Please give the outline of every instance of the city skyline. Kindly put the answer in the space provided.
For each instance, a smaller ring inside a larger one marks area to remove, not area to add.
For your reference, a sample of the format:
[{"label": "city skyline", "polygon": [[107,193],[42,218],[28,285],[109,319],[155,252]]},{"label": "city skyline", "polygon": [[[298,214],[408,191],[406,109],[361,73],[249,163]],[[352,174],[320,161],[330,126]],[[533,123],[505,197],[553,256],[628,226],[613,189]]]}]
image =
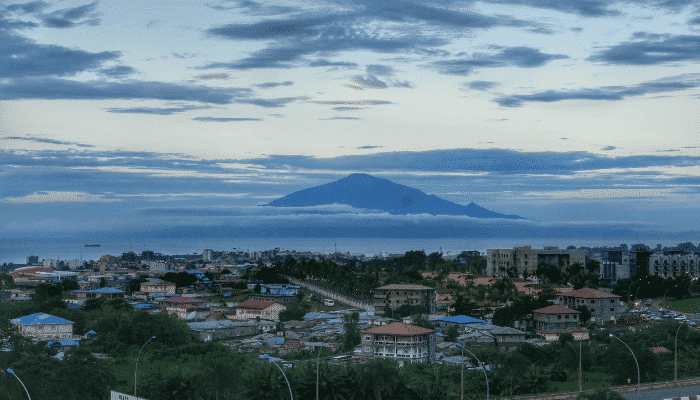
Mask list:
[{"label": "city skyline", "polygon": [[[648,243],[667,234],[672,242],[696,241],[700,219],[697,208],[699,177],[695,106],[700,78],[696,65],[700,48],[700,10],[690,2],[640,0],[631,2],[509,0],[410,2],[270,2],[236,1],[121,3],[73,1],[26,3],[0,0],[0,176],[1,238],[89,235],[192,235],[207,229],[225,234],[227,229],[280,230],[294,236],[297,228],[337,237],[344,225],[357,230],[399,226],[393,237],[414,226],[455,235],[482,229],[491,236],[527,237],[598,238],[613,230],[611,243]],[[464,206],[472,202],[495,212],[523,216],[525,221],[508,223],[428,215],[395,216],[339,205],[284,210],[259,206],[302,189],[332,182],[356,172],[369,173]]]}]

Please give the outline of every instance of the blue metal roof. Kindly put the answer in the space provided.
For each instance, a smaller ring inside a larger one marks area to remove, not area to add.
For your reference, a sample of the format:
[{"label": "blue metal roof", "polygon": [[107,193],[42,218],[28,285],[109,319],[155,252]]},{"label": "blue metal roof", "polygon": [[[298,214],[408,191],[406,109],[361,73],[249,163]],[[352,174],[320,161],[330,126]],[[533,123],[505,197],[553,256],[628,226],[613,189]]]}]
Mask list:
[{"label": "blue metal roof", "polygon": [[47,342],[47,346],[55,346],[59,347],[74,346],[79,346],[79,341],[75,340],[63,340],[59,341],[49,341]]},{"label": "blue metal roof", "polygon": [[115,294],[122,293],[120,294],[126,293],[123,291],[118,289],[106,287],[102,287],[104,288],[96,289],[88,291],[90,293],[94,293],[111,294]]},{"label": "blue metal roof", "polygon": [[90,330],[90,331],[85,334],[87,335],[97,335],[97,334],[94,330]]},{"label": "blue metal roof", "polygon": [[456,316],[448,317],[441,319],[441,321],[446,322],[456,323],[459,324],[482,323],[486,323],[487,321],[463,315],[458,315]]},{"label": "blue metal roof", "polygon": [[21,325],[40,325],[57,324],[61,324],[74,323],[71,321],[65,320],[65,319],[47,314],[41,313],[37,313],[30,315],[13,319],[9,322],[13,323],[17,323]]}]

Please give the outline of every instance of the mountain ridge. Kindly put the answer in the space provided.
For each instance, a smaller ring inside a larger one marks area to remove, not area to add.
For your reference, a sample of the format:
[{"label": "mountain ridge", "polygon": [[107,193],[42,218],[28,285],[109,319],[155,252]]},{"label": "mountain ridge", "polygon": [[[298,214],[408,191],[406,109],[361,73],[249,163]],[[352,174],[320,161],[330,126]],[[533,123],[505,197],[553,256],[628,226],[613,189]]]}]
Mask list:
[{"label": "mountain ridge", "polygon": [[434,195],[429,195],[417,189],[408,186],[395,183],[389,180],[362,173],[355,173],[336,181],[295,192],[275,200],[265,205],[273,207],[306,207],[335,204],[349,205],[355,208],[381,210],[396,215],[422,214],[441,215],[462,215],[477,218],[523,219],[523,217],[498,213],[482,207],[472,202],[465,206],[442,199]]}]

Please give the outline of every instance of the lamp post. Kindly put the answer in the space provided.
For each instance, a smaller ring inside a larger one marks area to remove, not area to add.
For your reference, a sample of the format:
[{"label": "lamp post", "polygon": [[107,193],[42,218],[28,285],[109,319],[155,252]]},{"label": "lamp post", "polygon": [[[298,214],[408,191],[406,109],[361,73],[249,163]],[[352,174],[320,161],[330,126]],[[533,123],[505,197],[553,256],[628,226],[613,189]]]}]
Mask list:
[{"label": "lamp post", "polygon": [[631,353],[632,354],[636,364],[638,372],[638,380],[637,389],[639,392],[640,386],[640,375],[641,377],[639,366],[636,357],[631,349],[626,343],[616,336],[610,332],[609,336],[615,338],[625,345]]},{"label": "lamp post", "polygon": [[[319,372],[320,358],[320,354],[324,346],[322,344],[319,348],[317,359],[316,384],[316,400],[319,400]],[[325,345],[325,340],[324,343]],[[290,392],[291,394],[291,389]]]},{"label": "lamp post", "polygon": [[642,287],[648,282],[643,282],[639,287],[636,292],[635,295],[635,299],[638,299],[638,293],[641,288]]},{"label": "lamp post", "polygon": [[26,387],[21,380],[14,372],[11,368],[8,368],[7,371],[9,373],[17,378],[17,379],[21,384],[25,390],[29,399],[30,400],[31,400],[31,398],[28,391]]},{"label": "lamp post", "polygon": [[[635,283],[641,279],[642,278],[637,278],[637,279],[630,283],[629,287],[628,285],[628,290],[626,292],[628,295],[629,298],[631,288]],[[628,298],[628,301],[632,300]]]},{"label": "lamp post", "polygon": [[291,386],[286,376],[286,375],[282,369],[272,358],[272,357],[267,354],[264,354],[260,357],[268,359],[268,361],[273,363],[282,373],[285,379],[289,389],[290,393],[291,400],[293,400],[293,395],[292,391]]},{"label": "lamp post", "polygon": [[489,386],[488,377],[486,371],[485,366],[471,351],[467,350],[464,346],[459,343],[455,344],[462,349],[462,363],[461,386],[461,400],[463,400],[463,369],[464,365],[463,352],[466,351],[474,357],[482,368],[483,371],[486,379],[487,400],[489,400]]},{"label": "lamp post", "polygon": [[137,387],[137,376],[138,360],[142,351],[147,344],[152,340],[156,338],[156,336],[152,336],[142,347],[140,350],[136,360],[135,369],[135,374],[134,393],[134,397],[136,397]]},{"label": "lamp post", "polygon": [[677,348],[678,334],[680,330],[680,329],[684,324],[685,323],[681,320],[675,336],[675,341],[674,362],[674,382],[677,382],[677,352],[678,352]]}]

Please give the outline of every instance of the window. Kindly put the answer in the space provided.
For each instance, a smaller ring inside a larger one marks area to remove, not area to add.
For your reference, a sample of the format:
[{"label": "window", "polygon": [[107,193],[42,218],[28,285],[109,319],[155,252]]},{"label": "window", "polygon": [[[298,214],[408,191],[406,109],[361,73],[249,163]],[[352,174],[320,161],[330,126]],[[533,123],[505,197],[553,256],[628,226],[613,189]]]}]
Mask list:
[{"label": "window", "polygon": [[569,319],[569,315],[565,315],[565,319]]},{"label": "window", "polygon": [[561,315],[557,315],[557,319],[559,320],[563,317]]},{"label": "window", "polygon": [[595,304],[595,300],[590,300],[590,304]]},{"label": "window", "polygon": [[611,299],[610,302],[612,304],[614,304],[614,299]]},{"label": "window", "polygon": [[614,308],[610,308],[610,312],[614,312],[616,310]]},{"label": "window", "polygon": [[595,313],[597,311],[595,310],[597,309],[593,308],[589,311],[591,311],[591,313]]}]

